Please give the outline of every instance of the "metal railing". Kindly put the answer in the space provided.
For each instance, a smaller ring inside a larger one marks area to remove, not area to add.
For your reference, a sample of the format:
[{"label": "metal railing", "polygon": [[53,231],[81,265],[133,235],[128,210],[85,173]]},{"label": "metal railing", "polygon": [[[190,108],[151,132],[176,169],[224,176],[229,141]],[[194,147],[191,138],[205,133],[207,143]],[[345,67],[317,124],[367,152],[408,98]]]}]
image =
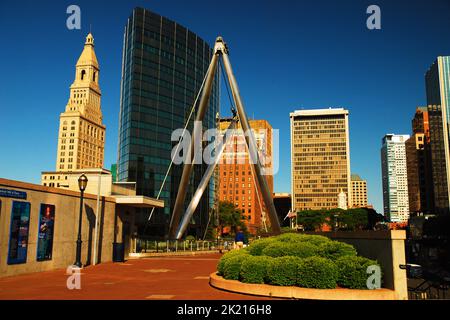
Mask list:
[{"label": "metal railing", "polygon": [[209,251],[229,251],[235,247],[235,243],[232,241],[218,240],[220,241],[186,240],[170,240],[162,241],[143,239],[138,238],[136,241],[136,253],[148,253],[181,252]]}]

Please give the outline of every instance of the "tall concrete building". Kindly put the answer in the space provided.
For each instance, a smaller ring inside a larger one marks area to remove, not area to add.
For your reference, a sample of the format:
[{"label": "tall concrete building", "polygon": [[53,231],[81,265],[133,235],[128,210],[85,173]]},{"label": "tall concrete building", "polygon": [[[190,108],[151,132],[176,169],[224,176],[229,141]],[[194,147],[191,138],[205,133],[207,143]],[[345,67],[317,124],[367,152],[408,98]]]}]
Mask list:
[{"label": "tall concrete building", "polygon": [[356,208],[364,208],[368,206],[367,182],[367,181],[362,179],[359,175],[355,174],[351,174],[352,194],[352,206]]},{"label": "tall concrete building", "polygon": [[[262,195],[256,183],[257,179],[252,169],[245,143],[245,136],[239,123],[236,132],[231,141],[226,147],[223,153],[218,167],[220,180],[219,185],[219,200],[226,201],[234,203],[241,211],[243,220],[246,224],[250,233],[254,234],[260,230],[265,230],[269,225],[268,213],[266,209]],[[265,120],[250,120],[249,122],[254,134],[261,159],[271,159],[272,155],[272,126]],[[223,134],[230,125],[230,119],[221,119],[220,124],[220,129]],[[269,174],[264,177],[266,177],[270,192],[273,193],[273,174]],[[273,171],[273,162],[269,161],[262,166],[270,173]]]},{"label": "tall concrete building", "polygon": [[[148,236],[164,236],[167,232],[182,172],[182,165],[173,165],[159,195],[159,193],[171,161],[171,153],[177,142],[170,139],[174,130],[184,128],[209,65],[213,53],[208,43],[182,25],[143,8],[135,8],[127,21],[124,32],[118,145],[117,178],[119,182],[136,182],[137,194],[152,197],[158,197],[165,202],[165,208],[155,210],[148,225],[149,210],[142,212],[137,216],[138,233],[146,232]],[[186,233],[202,237],[213,207],[215,196],[213,179],[203,196]],[[216,114],[218,110],[218,74],[213,87],[208,109],[203,122],[203,129],[216,127]],[[185,206],[187,206],[207,167],[206,165],[195,165],[187,193]],[[188,131],[192,133],[195,111],[188,126]]]},{"label": "tall concrete building", "polygon": [[425,77],[427,101],[429,114],[430,128],[431,151],[434,197],[434,202],[435,208],[438,213],[449,213],[450,189],[449,185],[450,181],[450,144],[449,146],[450,130],[450,56],[439,56],[426,73]]},{"label": "tall concrete building", "polygon": [[101,91],[99,85],[99,65],[94,48],[94,38],[90,32],[86,38],[83,50],[75,66],[75,78],[70,88],[70,96],[64,112],[60,115],[56,167],[56,172],[43,172],[41,178],[41,182],[44,186],[59,187],[67,187],[68,181],[68,177],[71,172],[83,169],[102,168],[104,164],[105,126],[102,121],[101,100]]},{"label": "tall concrete building", "polygon": [[291,178],[292,210],[297,211],[312,209],[330,209],[338,207],[338,195],[343,191],[347,196],[347,207],[352,207],[352,195],[351,191],[349,134],[348,111],[342,108],[300,110],[290,113],[291,141]]},{"label": "tall concrete building", "polygon": [[408,190],[407,167],[405,142],[411,137],[408,135],[403,135],[387,134],[382,140],[381,156],[382,172],[383,195],[384,213],[391,222],[406,222],[409,218],[409,203]]},{"label": "tall concrete building", "polygon": [[433,205],[434,201],[433,197],[432,176],[430,135],[430,131],[428,111],[427,107],[418,107],[412,122],[413,135],[405,142],[407,161],[408,187],[410,213],[431,213],[433,210]]}]

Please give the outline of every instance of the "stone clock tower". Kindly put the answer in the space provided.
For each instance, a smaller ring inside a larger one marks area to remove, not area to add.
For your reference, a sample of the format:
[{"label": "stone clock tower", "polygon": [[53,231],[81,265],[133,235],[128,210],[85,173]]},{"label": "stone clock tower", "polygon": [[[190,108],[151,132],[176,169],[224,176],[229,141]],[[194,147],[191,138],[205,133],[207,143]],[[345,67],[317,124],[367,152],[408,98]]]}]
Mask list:
[{"label": "stone clock tower", "polygon": [[90,32],[86,38],[84,48],[76,64],[75,71],[75,78],[70,88],[70,96],[64,112],[60,116],[57,153],[56,172],[42,172],[42,183],[47,186],[58,187],[63,184],[67,179],[67,175],[74,171],[82,169],[101,169],[104,164],[105,125],[102,123],[101,100],[101,91],[99,85],[99,66],[94,48],[94,38]]}]

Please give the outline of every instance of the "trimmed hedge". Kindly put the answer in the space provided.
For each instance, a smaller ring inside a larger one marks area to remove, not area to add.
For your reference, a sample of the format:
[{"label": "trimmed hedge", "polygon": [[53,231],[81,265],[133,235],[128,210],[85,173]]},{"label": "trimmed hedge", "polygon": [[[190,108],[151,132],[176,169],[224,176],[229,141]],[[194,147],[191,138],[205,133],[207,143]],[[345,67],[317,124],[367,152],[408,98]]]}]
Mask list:
[{"label": "trimmed hedge", "polygon": [[289,256],[283,256],[285,257],[274,258],[269,262],[267,270],[267,279],[269,284],[283,286],[294,286],[297,282],[297,271],[298,265],[301,260],[300,258]]},{"label": "trimmed hedge", "polygon": [[330,241],[328,242],[322,243],[319,247],[319,255],[325,258],[326,258],[330,259],[334,261],[344,256],[356,256],[357,252],[355,248],[351,245],[342,242],[334,241]]},{"label": "trimmed hedge", "polygon": [[344,256],[335,261],[339,271],[337,282],[339,286],[347,288],[356,289],[367,289],[367,280],[369,276],[367,273],[367,268],[372,265],[379,265],[377,261],[369,259],[364,257],[356,256]]},{"label": "trimmed hedge", "polygon": [[240,272],[240,278],[242,282],[247,283],[251,283],[260,284],[264,283],[267,277],[267,272],[268,266],[272,258],[263,256],[250,256],[242,262]]},{"label": "trimmed hedge", "polygon": [[301,287],[310,288],[316,288],[323,289],[336,288],[338,276],[338,270],[336,265],[331,260],[324,258],[315,256],[303,259],[298,263],[297,275],[297,279],[296,284]]},{"label": "trimmed hedge", "polygon": [[225,263],[229,258],[240,255],[248,255],[248,254],[247,250],[243,249],[239,249],[241,250],[233,250],[226,253],[222,256],[218,263],[217,268],[218,274],[222,276],[224,275],[224,271]]},{"label": "trimmed hedge", "polygon": [[273,238],[272,237],[273,241],[282,242],[292,243],[307,242],[314,245],[319,245],[323,243],[331,242],[332,241],[328,238],[323,236],[317,235],[310,235],[300,234],[290,233],[286,233]]},{"label": "trimmed hedge", "polygon": [[366,282],[368,278],[367,267],[371,265],[379,265],[376,261],[357,256],[357,252],[352,245],[332,240],[323,236],[288,233],[275,237],[259,239],[251,243],[249,247],[245,249],[231,251],[223,255],[217,266],[218,274],[229,280],[239,280],[245,283],[265,283],[282,286],[298,286],[308,288],[333,288],[337,286],[355,289],[362,289],[367,288]]},{"label": "trimmed hedge", "polygon": [[319,246],[325,243],[333,242],[333,240],[331,240],[328,238],[324,236],[316,235],[303,235],[302,240],[303,242],[307,242],[313,245]]},{"label": "trimmed hedge", "polygon": [[288,256],[292,256],[301,258],[305,258],[313,256],[318,254],[318,247],[314,245],[307,242],[288,243],[278,242],[274,242],[266,247],[262,252],[263,256],[277,257]]},{"label": "trimmed hedge", "polygon": [[240,279],[240,275],[241,265],[245,259],[249,258],[250,256],[246,254],[242,254],[240,255],[236,255],[229,258],[225,260],[223,271],[223,277],[228,280],[238,280]]},{"label": "trimmed hedge", "polygon": [[277,241],[273,238],[262,238],[251,243],[248,247],[248,251],[251,255],[256,256],[260,256],[262,255],[262,251],[269,245],[276,242]]}]

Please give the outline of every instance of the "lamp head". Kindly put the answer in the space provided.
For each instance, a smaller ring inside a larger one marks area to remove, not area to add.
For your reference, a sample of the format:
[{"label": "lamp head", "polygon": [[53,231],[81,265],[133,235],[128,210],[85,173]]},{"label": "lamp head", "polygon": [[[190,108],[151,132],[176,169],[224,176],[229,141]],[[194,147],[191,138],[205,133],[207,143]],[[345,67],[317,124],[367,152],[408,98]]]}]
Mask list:
[{"label": "lamp head", "polygon": [[84,192],[87,186],[88,180],[85,174],[83,174],[79,177],[78,182],[79,188],[81,192]]}]

